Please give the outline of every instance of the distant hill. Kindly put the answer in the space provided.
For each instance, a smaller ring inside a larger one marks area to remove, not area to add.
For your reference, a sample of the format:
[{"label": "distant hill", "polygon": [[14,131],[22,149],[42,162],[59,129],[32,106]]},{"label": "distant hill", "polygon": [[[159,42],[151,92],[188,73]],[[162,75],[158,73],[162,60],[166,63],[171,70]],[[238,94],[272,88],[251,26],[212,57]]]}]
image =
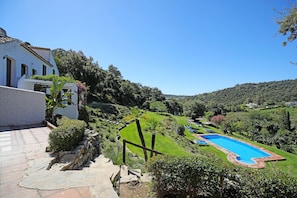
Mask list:
[{"label": "distant hill", "polygon": [[289,80],[277,81],[258,83],[249,83],[237,85],[233,87],[221,90],[208,93],[201,94],[194,96],[186,98],[189,99],[196,99],[200,100],[206,104],[206,105],[210,105],[221,104],[225,106],[231,106],[243,104],[247,103],[266,104],[278,103],[282,102],[297,101],[297,79],[293,80]]},{"label": "distant hill", "polygon": [[177,99],[175,100],[183,99],[188,97],[190,96],[180,95],[176,95],[168,94],[164,94],[165,98],[168,99]]}]

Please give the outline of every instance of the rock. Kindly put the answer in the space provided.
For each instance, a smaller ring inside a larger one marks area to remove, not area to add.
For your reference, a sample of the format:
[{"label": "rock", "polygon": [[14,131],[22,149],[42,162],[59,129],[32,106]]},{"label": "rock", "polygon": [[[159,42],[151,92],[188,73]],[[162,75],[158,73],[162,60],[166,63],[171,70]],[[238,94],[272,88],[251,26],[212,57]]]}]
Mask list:
[{"label": "rock", "polygon": [[50,146],[47,146],[45,150],[45,152],[52,152],[52,148],[51,150]]},{"label": "rock", "polygon": [[48,170],[51,168],[54,163],[69,163],[67,164],[61,168],[61,171],[72,170],[78,170],[83,168],[85,164],[88,164],[96,158],[100,153],[99,141],[100,137],[99,134],[89,130],[87,130],[85,134],[85,136],[82,142],[80,142],[79,146],[73,151],[59,152],[53,160],[49,163]]}]

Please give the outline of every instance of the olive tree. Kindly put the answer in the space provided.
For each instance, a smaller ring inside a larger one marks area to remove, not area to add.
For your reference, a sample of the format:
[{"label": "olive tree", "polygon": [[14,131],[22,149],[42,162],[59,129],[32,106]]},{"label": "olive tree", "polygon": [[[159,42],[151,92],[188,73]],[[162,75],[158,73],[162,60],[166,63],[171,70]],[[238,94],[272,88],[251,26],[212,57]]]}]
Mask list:
[{"label": "olive tree", "polygon": [[205,105],[197,101],[189,101],[185,103],[183,107],[184,111],[184,115],[193,119],[199,117],[204,116],[204,114],[206,110],[206,109]]},{"label": "olive tree", "polygon": [[[283,11],[278,13],[282,16],[276,21],[279,25],[279,33],[285,36],[287,36],[287,41],[291,42],[295,40],[297,37],[297,8],[296,4],[292,4],[291,8],[287,8]],[[287,44],[286,40],[283,44],[285,47]]]}]

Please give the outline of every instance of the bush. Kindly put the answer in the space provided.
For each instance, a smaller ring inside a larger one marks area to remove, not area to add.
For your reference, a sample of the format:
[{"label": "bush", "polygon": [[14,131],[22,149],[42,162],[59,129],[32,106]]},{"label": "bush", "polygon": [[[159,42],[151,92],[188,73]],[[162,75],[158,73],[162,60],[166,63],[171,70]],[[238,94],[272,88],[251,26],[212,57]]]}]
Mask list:
[{"label": "bush", "polygon": [[79,111],[79,114],[78,119],[81,120],[85,121],[88,125],[89,122],[89,120],[90,116],[89,113],[87,109],[88,108],[84,106],[83,105]]},{"label": "bush", "polygon": [[86,125],[84,121],[76,120],[71,120],[67,118],[64,117],[57,121],[59,126],[51,131],[49,135],[49,144],[51,149],[55,152],[62,151],[71,150],[76,147],[83,138]]},{"label": "bush", "polygon": [[153,189],[157,197],[187,197],[191,198],[196,197],[274,197],[297,197],[297,180],[285,174],[278,172],[273,173],[262,170],[251,169],[239,167],[231,164],[222,164],[222,162],[216,159],[202,156],[178,157],[161,156],[153,159],[149,164],[148,168],[153,177]]},{"label": "bush", "polygon": [[184,136],[184,133],[185,129],[183,125],[178,125],[177,128],[177,134],[181,136]]}]

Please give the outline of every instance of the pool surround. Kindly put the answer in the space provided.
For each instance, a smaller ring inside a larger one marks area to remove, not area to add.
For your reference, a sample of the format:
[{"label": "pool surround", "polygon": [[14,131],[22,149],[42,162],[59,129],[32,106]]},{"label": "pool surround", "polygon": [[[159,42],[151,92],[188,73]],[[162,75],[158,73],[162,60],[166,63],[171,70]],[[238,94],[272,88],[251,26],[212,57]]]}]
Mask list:
[{"label": "pool surround", "polygon": [[[213,146],[219,150],[227,154],[227,159],[231,162],[235,164],[247,167],[254,168],[264,168],[266,165],[265,161],[278,161],[285,160],[285,158],[272,152],[265,149],[249,143],[245,142],[241,140],[236,139],[232,137],[220,134],[216,134],[211,133],[213,134],[196,134],[197,137],[201,140],[205,141],[209,144]],[[270,156],[258,158],[252,158],[252,160],[256,163],[254,164],[248,164],[241,162],[237,159],[238,155],[214,143],[203,137],[203,135],[217,135],[232,139],[233,140],[243,143],[261,150],[269,154]]]}]

